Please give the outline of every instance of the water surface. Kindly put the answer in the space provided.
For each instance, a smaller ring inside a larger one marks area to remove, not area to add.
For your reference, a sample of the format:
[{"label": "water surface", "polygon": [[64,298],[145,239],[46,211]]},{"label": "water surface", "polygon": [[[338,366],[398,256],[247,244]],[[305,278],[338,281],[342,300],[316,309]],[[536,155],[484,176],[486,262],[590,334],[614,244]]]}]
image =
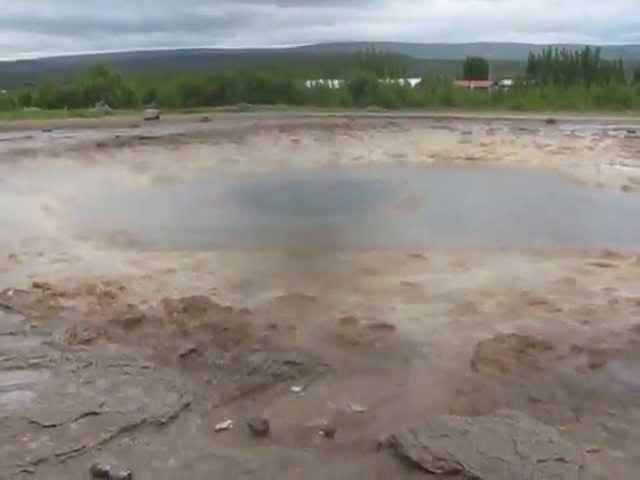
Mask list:
[{"label": "water surface", "polygon": [[288,170],[252,175],[234,175],[212,170],[190,180],[145,187],[110,185],[88,195],[70,211],[69,223],[74,234],[92,238],[125,237],[140,248],[163,249],[262,248],[343,248],[348,249],[438,247],[541,248],[616,248],[634,250],[640,245],[640,195],[592,189],[558,176],[537,171],[491,168],[361,167],[357,168]]}]

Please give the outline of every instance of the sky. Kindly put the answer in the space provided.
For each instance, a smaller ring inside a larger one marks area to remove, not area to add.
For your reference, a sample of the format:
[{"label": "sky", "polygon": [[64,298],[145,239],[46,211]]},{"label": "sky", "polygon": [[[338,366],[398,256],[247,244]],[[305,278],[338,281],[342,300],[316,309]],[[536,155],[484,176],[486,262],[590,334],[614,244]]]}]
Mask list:
[{"label": "sky", "polygon": [[322,42],[355,40],[372,41],[448,42],[503,41],[542,43],[584,43],[601,44],[640,43],[640,0],[208,0],[0,0],[0,58],[27,58],[60,54],[120,50],[206,46],[211,47],[257,47],[297,45]]}]

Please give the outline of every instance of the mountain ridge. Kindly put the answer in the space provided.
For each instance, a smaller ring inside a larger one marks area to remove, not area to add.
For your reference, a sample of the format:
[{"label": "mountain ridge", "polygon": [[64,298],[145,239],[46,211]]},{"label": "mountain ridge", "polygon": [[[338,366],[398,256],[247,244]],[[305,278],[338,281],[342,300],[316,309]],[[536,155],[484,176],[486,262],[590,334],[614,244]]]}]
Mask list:
[{"label": "mountain ridge", "polygon": [[[323,57],[347,55],[372,47],[376,49],[411,57],[423,66],[427,64],[436,69],[445,64],[448,72],[453,71],[452,63],[461,62],[466,56],[482,56],[496,62],[524,64],[530,51],[539,52],[546,46],[539,44],[507,42],[425,43],[361,41],[325,43],[287,47],[265,48],[185,48],[148,50],[143,49],[115,52],[89,53],[17,60],[0,61],[0,87],[10,87],[47,78],[67,78],[92,65],[99,63],[106,63],[124,71],[135,72],[197,71],[220,69],[229,66],[259,65],[285,61],[296,62],[312,62]],[[622,58],[629,67],[640,65],[640,45],[631,44],[627,45],[602,45],[604,58],[613,59]],[[550,44],[559,48],[580,49],[584,44]],[[520,67],[514,69],[510,67],[509,71],[517,71]]]}]

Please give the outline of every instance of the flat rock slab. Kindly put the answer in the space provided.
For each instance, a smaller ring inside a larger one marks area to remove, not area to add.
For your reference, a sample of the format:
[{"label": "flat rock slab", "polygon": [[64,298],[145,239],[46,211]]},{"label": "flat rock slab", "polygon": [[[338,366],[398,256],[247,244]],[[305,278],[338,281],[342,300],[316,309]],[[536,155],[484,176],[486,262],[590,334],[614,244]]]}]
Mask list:
[{"label": "flat rock slab", "polygon": [[148,363],[134,351],[112,345],[95,346],[90,350],[69,348],[58,343],[49,335],[16,329],[18,316],[9,317],[4,311],[0,323],[4,330],[11,330],[10,335],[0,335],[0,478],[12,478],[21,472],[38,472],[40,468],[62,463],[76,456],[89,454],[119,436],[145,425],[164,425],[171,421],[191,403],[191,393],[174,372]]},{"label": "flat rock slab", "polygon": [[439,475],[456,475],[475,480],[511,480],[515,479],[576,480],[582,477],[584,467],[582,449],[560,436],[557,430],[519,412],[511,411],[501,411],[491,416],[473,417],[442,416],[431,418],[418,427],[408,428],[398,433],[390,435],[384,442],[384,446],[428,472]]}]

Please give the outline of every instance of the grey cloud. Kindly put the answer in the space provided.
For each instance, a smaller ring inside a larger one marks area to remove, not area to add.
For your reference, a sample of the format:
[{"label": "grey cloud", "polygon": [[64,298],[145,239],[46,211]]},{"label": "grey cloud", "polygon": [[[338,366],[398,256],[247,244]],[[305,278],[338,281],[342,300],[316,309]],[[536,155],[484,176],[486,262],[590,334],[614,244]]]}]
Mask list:
[{"label": "grey cloud", "polygon": [[261,46],[284,45],[343,40],[389,40],[425,42],[494,40],[551,42],[556,40],[601,43],[619,43],[640,39],[640,21],[636,14],[637,0],[514,0],[217,0],[110,0],[32,0],[28,2],[0,0],[0,58],[89,51],[194,46]]}]

